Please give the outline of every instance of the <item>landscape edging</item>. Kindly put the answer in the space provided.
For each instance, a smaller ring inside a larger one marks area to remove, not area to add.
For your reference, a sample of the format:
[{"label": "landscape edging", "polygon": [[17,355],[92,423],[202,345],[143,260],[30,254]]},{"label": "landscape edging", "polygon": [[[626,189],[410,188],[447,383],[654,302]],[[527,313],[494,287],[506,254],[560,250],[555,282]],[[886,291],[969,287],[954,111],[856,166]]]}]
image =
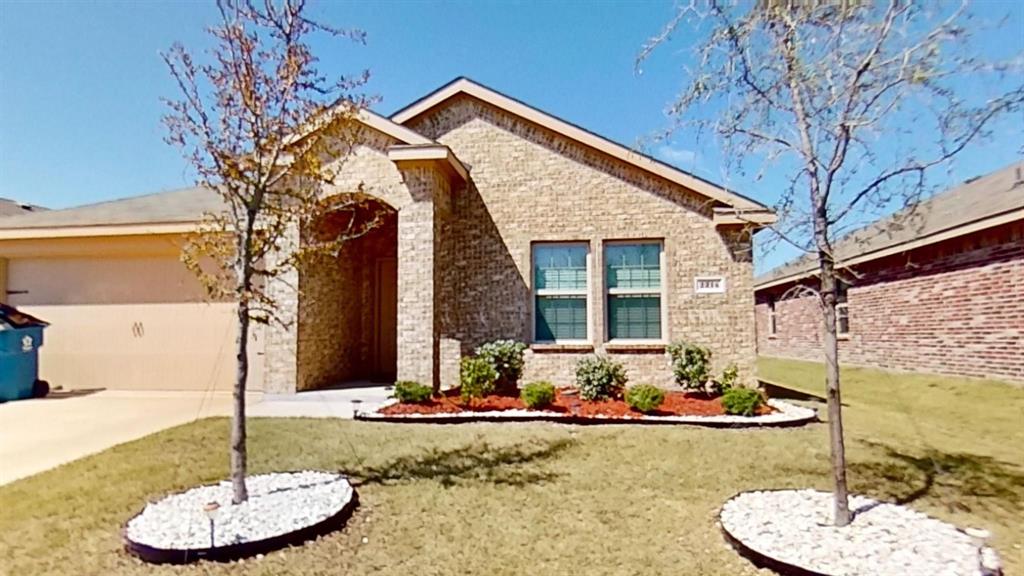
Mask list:
[{"label": "landscape edging", "polygon": [[130,554],[152,564],[174,564],[179,565],[192,563],[202,560],[218,562],[228,562],[271,552],[290,546],[302,544],[344,527],[358,506],[358,494],[350,482],[351,498],[337,513],[321,521],[294,531],[259,540],[201,549],[175,549],[159,548],[132,541],[127,535],[128,524],[145,511],[145,507],[123,524],[121,532],[125,550]]}]

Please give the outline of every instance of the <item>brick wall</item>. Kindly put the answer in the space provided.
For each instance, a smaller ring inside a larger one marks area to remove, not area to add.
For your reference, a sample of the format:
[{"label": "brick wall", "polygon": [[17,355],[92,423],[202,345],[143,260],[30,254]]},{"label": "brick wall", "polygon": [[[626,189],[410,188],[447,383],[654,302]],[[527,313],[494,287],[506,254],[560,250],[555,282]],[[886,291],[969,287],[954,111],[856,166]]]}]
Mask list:
[{"label": "brick wall", "polygon": [[[337,256],[321,255],[300,275],[298,368],[297,375],[297,390],[309,390],[352,380],[368,380],[376,376],[374,359],[376,267],[377,259],[397,256],[397,215],[381,205],[381,223],[362,236],[347,242]],[[327,229],[327,233],[337,234],[338,230]]]},{"label": "brick wall", "polygon": [[[532,338],[531,244],[538,241],[583,241],[589,243],[591,254],[591,335],[597,350],[605,350],[603,247],[606,240],[663,239],[667,267],[662,278],[667,284],[667,337],[705,344],[713,348],[717,370],[735,362],[748,380],[754,375],[755,345],[753,332],[752,277],[749,234],[719,232],[710,221],[710,207],[705,198],[464,95],[413,121],[412,128],[449,146],[472,171],[469,189],[453,195],[451,229],[453,253],[444,269],[447,281],[455,281],[454,332],[444,336],[445,347],[467,354],[484,341],[509,337],[527,341]],[[558,384],[571,383],[575,362],[586,350],[529,352],[524,379],[549,379]],[[658,349],[611,353],[625,364],[633,382],[670,383],[671,375],[664,353]],[[694,294],[693,277],[700,275],[718,275],[726,277],[726,294]]]},{"label": "brick wall", "polygon": [[[858,278],[848,292],[850,335],[840,342],[840,358],[843,362],[892,369],[1024,381],[1024,223],[1020,221],[877,261],[857,268]],[[762,355],[820,360],[820,314],[812,298],[777,300],[789,286],[782,286],[757,292],[757,348]],[[768,336],[768,298],[776,298],[777,338]]]}]

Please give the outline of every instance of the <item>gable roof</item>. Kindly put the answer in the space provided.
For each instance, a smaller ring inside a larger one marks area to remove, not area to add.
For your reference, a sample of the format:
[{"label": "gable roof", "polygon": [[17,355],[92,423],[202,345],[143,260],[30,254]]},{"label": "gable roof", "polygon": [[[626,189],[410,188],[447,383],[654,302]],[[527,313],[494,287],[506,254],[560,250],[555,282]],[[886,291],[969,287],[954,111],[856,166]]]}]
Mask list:
[{"label": "gable roof", "polygon": [[[851,233],[839,240],[834,247],[838,263],[844,266],[855,265],[1010,222],[1024,219],[1024,162],[1018,162],[987,175],[973,179]],[[814,274],[817,269],[816,256],[806,255],[776,268],[755,279],[755,289],[762,289],[790,282]]]},{"label": "gable roof", "polygon": [[576,125],[568,122],[464,77],[459,77],[391,115],[391,120],[406,125],[415,118],[434,109],[460,94],[465,94],[597,150],[643,170],[689,189],[737,211],[762,212],[768,211],[767,207],[747,197],[657,160]]}]

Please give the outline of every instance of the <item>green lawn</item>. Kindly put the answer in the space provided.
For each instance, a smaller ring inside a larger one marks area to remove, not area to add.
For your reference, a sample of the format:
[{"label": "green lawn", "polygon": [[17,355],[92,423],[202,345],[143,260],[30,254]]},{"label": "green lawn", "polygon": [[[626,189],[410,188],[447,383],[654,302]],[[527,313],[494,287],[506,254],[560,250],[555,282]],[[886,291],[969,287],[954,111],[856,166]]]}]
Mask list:
[{"label": "green lawn", "polygon": [[[741,489],[828,486],[827,430],[821,424],[789,430],[724,430],[683,427],[568,427],[542,424],[429,426],[298,419],[252,420],[250,427],[253,471],[319,468],[344,470],[357,479],[362,505],[347,529],[308,545],[236,564],[154,568],[137,562],[120,551],[119,526],[150,497],[219,479],[226,473],[227,420],[208,419],[157,434],[0,488],[0,575],[215,574],[294,575],[333,574],[690,574],[733,575],[758,573],[724,544],[715,522],[722,501]],[[1024,390],[994,383],[850,370],[845,373],[852,488],[875,496],[912,501],[913,506],[956,523],[990,528],[1010,574],[1024,572],[1024,425]],[[820,370],[810,364],[764,360],[761,369],[766,377],[810,390],[819,388]]]}]

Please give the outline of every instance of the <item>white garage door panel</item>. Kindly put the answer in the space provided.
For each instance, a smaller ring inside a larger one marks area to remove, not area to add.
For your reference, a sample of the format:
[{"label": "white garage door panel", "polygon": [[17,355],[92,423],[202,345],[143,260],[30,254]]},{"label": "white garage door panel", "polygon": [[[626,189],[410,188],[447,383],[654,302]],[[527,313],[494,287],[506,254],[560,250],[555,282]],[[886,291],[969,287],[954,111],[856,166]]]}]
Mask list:
[{"label": "white garage door panel", "polygon": [[[174,255],[124,258],[45,258],[11,259],[8,268],[8,289],[19,292],[10,296],[12,304],[49,322],[40,354],[40,376],[54,387],[165,390],[229,390],[233,385],[236,367],[234,357],[236,322],[233,303],[202,303],[202,291],[197,282]],[[250,390],[261,390],[263,380],[262,331],[254,325],[250,340]]]}]

